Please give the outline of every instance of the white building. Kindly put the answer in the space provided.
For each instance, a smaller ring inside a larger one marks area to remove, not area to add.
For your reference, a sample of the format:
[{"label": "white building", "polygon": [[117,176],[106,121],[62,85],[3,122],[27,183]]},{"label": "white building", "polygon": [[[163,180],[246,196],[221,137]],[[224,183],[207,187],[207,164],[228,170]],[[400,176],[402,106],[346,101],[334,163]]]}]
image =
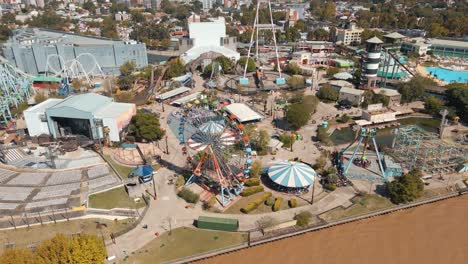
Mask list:
[{"label": "white building", "polygon": [[226,29],[224,17],[220,17],[210,22],[189,22],[189,37],[193,44],[191,48],[180,56],[186,64],[200,57],[202,54],[212,52],[221,54],[226,57],[237,61],[240,57],[240,55],[236,50],[236,45],[233,45],[236,39],[230,38],[226,35]]},{"label": "white building", "polygon": [[136,108],[135,104],[113,102],[111,98],[92,93],[84,94],[70,96],[64,99],[55,99],[51,98],[24,111],[24,117],[28,130],[28,134],[32,137],[44,134],[52,135],[55,138],[70,135],[82,135],[91,139],[104,138],[103,128],[108,128],[109,132],[107,136],[110,141],[115,142],[121,141],[122,133],[129,124],[132,118],[136,113]]},{"label": "white building", "polygon": [[360,28],[357,27],[355,22],[351,21],[352,22],[347,22],[345,26],[342,28],[335,28],[332,32],[332,38],[335,43],[341,43],[345,45],[356,45],[361,43],[361,36],[364,29]]},{"label": "white building", "polygon": [[430,45],[428,41],[424,38],[420,37],[415,37],[417,38],[413,38],[403,41],[401,45],[401,51],[405,53],[411,53],[416,54],[420,56],[422,56],[426,55],[428,50],[429,50]]},{"label": "white building", "polygon": [[204,0],[202,1],[203,7],[204,10],[208,10],[213,8],[213,3],[217,2],[215,1],[217,0]]}]

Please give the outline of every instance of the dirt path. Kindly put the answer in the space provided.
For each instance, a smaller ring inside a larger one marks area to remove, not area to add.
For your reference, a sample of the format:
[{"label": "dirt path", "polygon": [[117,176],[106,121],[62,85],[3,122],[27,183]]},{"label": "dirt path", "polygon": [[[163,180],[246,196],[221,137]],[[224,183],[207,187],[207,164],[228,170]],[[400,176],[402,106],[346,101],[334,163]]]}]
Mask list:
[{"label": "dirt path", "polygon": [[468,195],[391,214],[340,226],[247,249],[207,260],[202,263],[322,263],[344,263],[348,264],[355,263],[363,264],[368,263],[397,263],[401,264],[436,263],[445,263],[458,264],[465,263],[468,258],[468,226],[465,221],[468,217]]}]

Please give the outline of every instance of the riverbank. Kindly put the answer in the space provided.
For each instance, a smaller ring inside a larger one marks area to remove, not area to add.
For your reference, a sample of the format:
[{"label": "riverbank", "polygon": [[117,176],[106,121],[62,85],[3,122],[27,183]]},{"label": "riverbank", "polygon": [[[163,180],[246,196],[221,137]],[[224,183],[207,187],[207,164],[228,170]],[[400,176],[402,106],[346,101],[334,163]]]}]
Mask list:
[{"label": "riverbank", "polygon": [[311,262],[324,263],[415,263],[465,263],[468,256],[466,245],[468,245],[468,236],[464,236],[468,231],[468,227],[465,222],[468,217],[466,206],[468,202],[468,195],[459,197],[381,216],[355,222],[270,243],[242,250],[203,261],[205,263],[307,263]]}]

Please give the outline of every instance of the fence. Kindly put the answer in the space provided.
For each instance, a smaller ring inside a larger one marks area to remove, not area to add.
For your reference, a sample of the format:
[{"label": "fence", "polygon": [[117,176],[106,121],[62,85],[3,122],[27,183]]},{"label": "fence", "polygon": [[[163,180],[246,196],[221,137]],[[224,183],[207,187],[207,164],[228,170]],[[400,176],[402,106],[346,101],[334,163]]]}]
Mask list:
[{"label": "fence", "polygon": [[455,193],[451,193],[432,198],[429,198],[403,205],[397,205],[389,208],[378,210],[372,212],[349,217],[347,217],[337,221],[329,223],[322,223],[317,226],[301,228],[299,227],[292,229],[293,231],[286,234],[280,234],[272,237],[268,236],[255,239],[251,239],[246,243],[235,245],[228,247],[213,250],[201,253],[164,262],[166,264],[173,264],[186,263],[200,260],[248,248],[254,246],[272,242],[283,239],[304,234],[305,233],[317,231],[332,227],[357,221],[382,215],[423,205],[456,197],[463,195],[468,194],[468,188],[464,188]]}]

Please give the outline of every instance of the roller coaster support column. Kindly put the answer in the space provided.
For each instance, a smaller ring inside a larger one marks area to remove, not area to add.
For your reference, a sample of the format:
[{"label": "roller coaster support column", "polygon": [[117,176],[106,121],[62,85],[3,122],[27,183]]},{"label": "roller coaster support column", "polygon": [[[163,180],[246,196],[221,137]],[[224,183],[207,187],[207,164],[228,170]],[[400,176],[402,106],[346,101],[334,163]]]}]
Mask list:
[{"label": "roller coaster support column", "polygon": [[375,149],[377,156],[379,167],[383,178],[385,179],[386,176],[385,173],[382,163],[379,151],[378,152],[378,147],[374,136],[373,135],[372,139]]},{"label": "roller coaster support column", "polygon": [[[362,136],[360,136],[358,143],[354,151],[353,152],[353,153],[349,162],[345,168],[344,173],[342,174],[346,174],[349,168],[353,162],[353,161],[360,146],[360,144],[361,144],[364,137]],[[361,132],[362,134],[362,131]]]}]

